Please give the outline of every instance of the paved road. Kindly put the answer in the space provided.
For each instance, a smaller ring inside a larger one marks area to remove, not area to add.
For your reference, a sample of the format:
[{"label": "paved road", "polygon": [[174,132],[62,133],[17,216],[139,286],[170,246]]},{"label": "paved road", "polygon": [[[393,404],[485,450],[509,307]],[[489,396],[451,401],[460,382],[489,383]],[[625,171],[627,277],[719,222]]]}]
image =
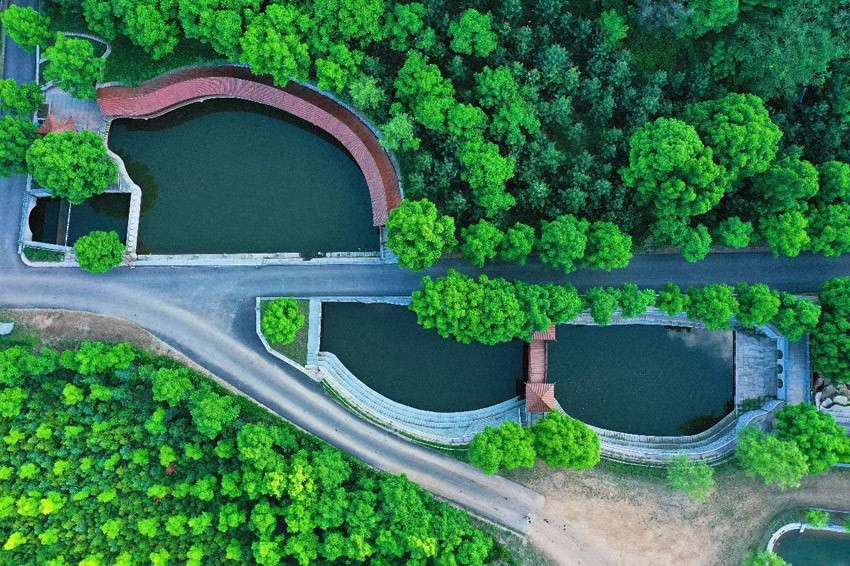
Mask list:
[{"label": "paved road", "polygon": [[[307,265],[254,268],[157,268],[119,269],[107,275],[93,276],[74,269],[27,269],[16,254],[19,221],[25,182],[20,176],[0,181],[0,307],[50,307],[76,309],[120,317],[139,324],[225,380],[295,424],[376,467],[406,475],[439,496],[463,506],[484,517],[520,532],[529,532],[523,517],[539,509],[544,498],[528,489],[498,477],[486,476],[472,467],[406,442],[349,413],[330,399],[314,382],[266,355],[254,333],[254,297],[264,295],[406,295],[416,288],[421,276],[390,265],[357,266]],[[648,255],[635,258],[629,268],[611,273],[582,271],[568,276],[554,274],[534,265],[525,267],[497,266],[486,270],[493,275],[540,281],[568,281],[583,289],[595,285],[616,285],[628,281],[656,288],[669,279],[684,285],[739,281],[762,282],[794,292],[815,291],[824,278],[850,274],[850,257],[831,259],[807,255],[796,259],[773,260],[767,253],[712,254],[706,261],[691,265],[674,255]],[[34,58],[9,41],[6,47],[6,76],[24,82],[32,80]],[[437,276],[453,266],[471,274],[477,271],[454,261],[444,261],[427,273]]]}]

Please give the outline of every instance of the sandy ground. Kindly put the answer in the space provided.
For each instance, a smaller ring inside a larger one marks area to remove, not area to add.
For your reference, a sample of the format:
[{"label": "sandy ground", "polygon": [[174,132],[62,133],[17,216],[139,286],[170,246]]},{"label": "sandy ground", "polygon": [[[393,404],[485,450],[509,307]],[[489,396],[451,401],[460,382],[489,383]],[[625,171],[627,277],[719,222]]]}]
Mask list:
[{"label": "sandy ground", "polygon": [[[605,465],[587,472],[554,471],[539,463],[535,469],[512,472],[511,478],[545,495],[546,505],[532,527],[531,542],[555,564],[591,566],[691,566],[738,565],[745,553],[759,545],[770,519],[786,509],[813,506],[850,511],[850,470],[834,471],[821,476],[807,478],[800,489],[783,492],[746,477],[735,465],[728,464],[716,469],[717,488],[707,502],[701,505],[672,490],[661,472],[635,473],[633,468]],[[30,309],[10,311],[18,325],[15,335],[38,334],[46,341],[58,347],[84,340],[128,341],[141,348],[177,359],[201,371],[199,366],[143,329],[124,320],[75,311]],[[522,563],[538,565],[547,560],[523,544],[517,550],[524,555]]]},{"label": "sandy ground", "polygon": [[716,471],[717,488],[707,502],[701,505],[672,490],[663,476],[658,474],[640,475],[624,471],[620,467],[606,466],[587,472],[552,471],[540,465],[535,470],[517,474],[513,478],[544,494],[547,499],[543,513],[531,535],[532,543],[559,564],[589,566],[738,565],[745,554],[759,544],[771,519],[786,509],[814,506],[839,510],[850,510],[850,470],[836,470],[821,476],[807,478],[800,489],[783,492],[765,486],[761,481],[747,478],[736,466],[727,463]]}]

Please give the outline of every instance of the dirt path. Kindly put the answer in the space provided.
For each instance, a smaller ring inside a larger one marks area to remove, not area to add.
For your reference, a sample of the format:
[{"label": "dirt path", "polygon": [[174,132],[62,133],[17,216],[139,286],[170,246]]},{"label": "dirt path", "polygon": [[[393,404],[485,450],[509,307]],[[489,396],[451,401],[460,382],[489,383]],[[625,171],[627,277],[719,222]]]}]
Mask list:
[{"label": "dirt path", "polygon": [[541,467],[512,477],[546,496],[542,522],[535,524],[531,536],[533,543],[559,564],[590,566],[691,566],[738,565],[744,555],[758,544],[770,520],[784,509],[814,506],[850,511],[850,470],[837,471],[806,479],[801,489],[784,493],[747,478],[732,464],[716,469],[717,489],[706,504],[700,505],[673,491],[659,472],[639,476],[608,465],[589,472],[552,472]]}]

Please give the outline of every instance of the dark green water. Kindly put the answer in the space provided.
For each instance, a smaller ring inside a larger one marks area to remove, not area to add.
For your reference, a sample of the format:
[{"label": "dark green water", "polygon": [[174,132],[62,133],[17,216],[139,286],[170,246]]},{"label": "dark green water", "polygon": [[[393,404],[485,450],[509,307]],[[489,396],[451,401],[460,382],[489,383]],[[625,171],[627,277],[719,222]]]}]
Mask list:
[{"label": "dark green water", "polygon": [[69,229],[68,245],[73,246],[77,239],[95,230],[108,231],[117,231],[122,242],[126,242],[126,238],[130,199],[130,194],[122,194],[110,193],[95,196],[87,200],[82,205],[72,205]]},{"label": "dark green water", "polygon": [[324,132],[282,111],[245,101],[219,99],[192,104],[151,120],[119,120],[112,124],[108,145],[124,159],[130,177],[144,190],[139,235],[139,252],[156,254],[193,253],[299,252],[308,256],[321,252],[379,250],[378,236],[372,222],[369,193],[361,171],[346,150]]},{"label": "dark green water", "polygon": [[324,303],[323,310],[321,350],[335,354],[352,373],[374,390],[393,400],[419,409],[448,412],[478,409],[508,400],[516,396],[516,380],[523,378],[523,344],[519,341],[493,346],[476,344],[466,345],[439,337],[435,331],[422,329],[416,322],[416,315],[403,306],[354,303]]},{"label": "dark green water", "polygon": [[837,533],[815,530],[807,530],[802,533],[795,531],[784,534],[777,542],[773,551],[794,566],[847,566],[850,562],[850,534]]},{"label": "dark green water", "polygon": [[670,329],[658,326],[633,325],[603,327],[562,325],[557,328],[557,341],[550,343],[548,380],[555,383],[556,398],[568,414],[592,425],[621,432],[650,435],[672,435],[695,434],[707,429],[731,411],[733,398],[733,333],[700,330]]},{"label": "dark green water", "polygon": [[[127,226],[130,200],[130,195],[110,193],[93,196],[80,205],[71,205],[67,245],[73,246],[78,238],[96,230],[117,232],[122,242],[126,241]],[[62,199],[56,198],[39,198],[29,218],[29,222],[34,241],[54,244],[60,243],[58,229],[61,224],[60,220]],[[64,238],[64,229],[60,237]]]}]

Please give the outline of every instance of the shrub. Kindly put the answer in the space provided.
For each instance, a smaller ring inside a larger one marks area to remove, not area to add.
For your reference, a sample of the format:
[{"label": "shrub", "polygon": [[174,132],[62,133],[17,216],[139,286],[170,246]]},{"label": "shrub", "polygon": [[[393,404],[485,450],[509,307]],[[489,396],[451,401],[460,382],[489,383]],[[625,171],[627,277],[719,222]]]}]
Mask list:
[{"label": "shrub", "polygon": [[272,342],[283,344],[288,344],[294,341],[297,331],[304,325],[306,318],[299,312],[296,300],[292,298],[277,298],[267,303],[261,317],[261,328],[265,337]]},{"label": "shrub", "polygon": [[674,489],[681,491],[700,503],[704,503],[715,486],[715,481],[713,475],[713,469],[704,462],[690,460],[687,456],[681,455],[673,458],[667,470],[667,476]]},{"label": "shrub", "polygon": [[815,509],[809,509],[805,515],[805,522],[808,523],[814,527],[824,527],[828,525],[830,521],[830,514],[826,511]]},{"label": "shrub", "polygon": [[103,273],[109,271],[121,263],[125,247],[121,242],[116,231],[105,232],[101,231],[94,231],[78,239],[74,246],[74,251],[80,268],[91,273]]},{"label": "shrub", "polygon": [[746,556],[742,562],[742,566],[790,566],[784,559],[772,552],[766,550],[755,553],[751,553]]}]

